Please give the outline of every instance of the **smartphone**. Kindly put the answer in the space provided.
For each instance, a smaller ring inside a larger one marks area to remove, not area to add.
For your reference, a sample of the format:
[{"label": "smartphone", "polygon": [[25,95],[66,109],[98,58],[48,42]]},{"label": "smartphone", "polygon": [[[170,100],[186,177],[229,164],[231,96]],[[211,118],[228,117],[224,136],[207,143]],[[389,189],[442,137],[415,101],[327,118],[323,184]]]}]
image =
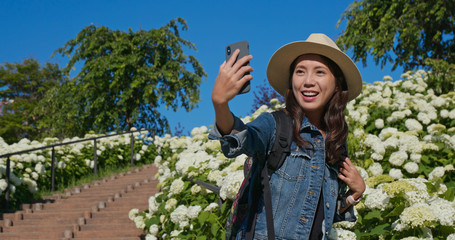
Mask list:
[{"label": "smartphone", "polygon": [[[240,50],[239,54],[236,60],[248,55],[249,55],[249,45],[248,41],[244,40],[239,42],[233,43],[226,46],[226,61],[228,61],[236,49]],[[250,81],[247,81],[241,89],[238,94],[241,94],[246,93],[250,91]],[[245,65],[245,66],[250,65],[248,61]]]}]

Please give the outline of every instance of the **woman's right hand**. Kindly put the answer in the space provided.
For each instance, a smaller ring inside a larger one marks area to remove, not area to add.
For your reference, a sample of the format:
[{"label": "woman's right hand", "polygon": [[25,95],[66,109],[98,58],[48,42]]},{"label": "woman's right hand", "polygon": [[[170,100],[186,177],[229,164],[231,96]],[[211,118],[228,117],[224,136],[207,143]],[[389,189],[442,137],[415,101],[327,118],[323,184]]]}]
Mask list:
[{"label": "woman's right hand", "polygon": [[226,63],[226,61],[220,66],[218,75],[215,82],[212,92],[212,101],[214,105],[221,105],[226,104],[237,95],[240,90],[245,83],[253,79],[252,74],[246,74],[253,71],[252,67],[248,65],[246,66],[242,66],[252,59],[251,55],[246,56],[240,59],[234,63],[239,53],[239,49],[236,49],[230,59]]}]

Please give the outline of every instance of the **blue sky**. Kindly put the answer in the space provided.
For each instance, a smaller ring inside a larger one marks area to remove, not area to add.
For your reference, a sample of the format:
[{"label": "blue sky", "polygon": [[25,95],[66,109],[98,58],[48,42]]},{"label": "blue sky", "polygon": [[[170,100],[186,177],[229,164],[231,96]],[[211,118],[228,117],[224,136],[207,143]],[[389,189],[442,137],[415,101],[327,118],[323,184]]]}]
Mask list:
[{"label": "blue sky", "polygon": [[[176,112],[163,110],[171,125],[172,130],[180,123],[185,128],[184,134],[195,127],[213,125],[214,113],[211,103],[211,90],[220,65],[224,60],[224,45],[242,40],[248,40],[253,58],[250,65],[254,68],[252,86],[252,91],[266,79],[266,69],[268,61],[273,53],[284,44],[299,40],[305,40],[312,32],[324,33],[333,39],[337,38],[344,28],[344,23],[337,29],[336,25],[342,14],[352,1],[339,0],[299,1],[187,1],[173,0],[162,1],[140,0],[136,1],[78,0],[63,0],[59,1],[43,0],[18,1],[10,0],[1,0],[0,5],[0,64],[7,62],[20,62],[28,58],[34,58],[43,64],[48,61],[58,63],[63,67],[68,59],[57,57],[50,58],[53,51],[62,46],[68,41],[76,37],[77,33],[90,24],[107,27],[114,30],[131,30],[159,28],[177,17],[185,18],[190,29],[181,33],[182,37],[196,45],[197,51],[186,50],[186,54],[193,55],[199,60],[207,74],[207,78],[201,85],[201,99],[197,108],[190,112],[183,110]],[[361,63],[357,63],[365,83],[370,83],[380,80],[386,75],[390,75],[394,80],[398,80],[402,72],[400,68],[392,73],[389,66],[382,69],[369,60],[367,67],[363,67]],[[253,92],[235,97],[229,104],[235,115],[244,116],[250,112],[253,101]]]}]

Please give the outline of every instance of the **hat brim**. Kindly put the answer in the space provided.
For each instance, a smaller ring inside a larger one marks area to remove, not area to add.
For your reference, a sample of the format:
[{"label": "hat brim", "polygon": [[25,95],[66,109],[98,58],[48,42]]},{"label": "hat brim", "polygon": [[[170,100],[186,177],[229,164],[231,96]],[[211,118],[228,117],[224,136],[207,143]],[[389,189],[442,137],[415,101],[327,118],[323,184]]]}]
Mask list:
[{"label": "hat brim", "polygon": [[359,95],[362,89],[362,80],[361,75],[357,67],[351,59],[346,54],[339,50],[327,45],[313,42],[303,41],[297,41],[285,45],[279,49],[272,55],[267,68],[267,78],[272,87],[280,94],[285,97],[288,89],[289,89],[290,67],[293,61],[298,57],[304,54],[318,54],[327,57],[336,63],[342,71],[345,78],[348,90],[348,101],[351,101]]}]

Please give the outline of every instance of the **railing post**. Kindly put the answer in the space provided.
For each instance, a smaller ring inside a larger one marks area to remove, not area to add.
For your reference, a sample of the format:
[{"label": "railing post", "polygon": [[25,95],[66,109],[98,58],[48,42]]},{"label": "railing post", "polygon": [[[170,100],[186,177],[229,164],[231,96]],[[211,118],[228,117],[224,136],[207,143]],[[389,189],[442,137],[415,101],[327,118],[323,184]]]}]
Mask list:
[{"label": "railing post", "polygon": [[97,142],[95,138],[94,141],[94,175],[97,176]]},{"label": "railing post", "polygon": [[134,136],[132,132],[131,134],[130,142],[131,154],[131,167],[135,166],[134,165]]},{"label": "railing post", "polygon": [[9,210],[9,203],[10,183],[10,158],[8,155],[7,159],[6,172],[6,178],[7,186],[5,194],[5,210]]},{"label": "railing post", "polygon": [[55,188],[54,185],[55,187],[55,149],[56,148],[52,147],[51,165],[51,192],[54,192]]}]

